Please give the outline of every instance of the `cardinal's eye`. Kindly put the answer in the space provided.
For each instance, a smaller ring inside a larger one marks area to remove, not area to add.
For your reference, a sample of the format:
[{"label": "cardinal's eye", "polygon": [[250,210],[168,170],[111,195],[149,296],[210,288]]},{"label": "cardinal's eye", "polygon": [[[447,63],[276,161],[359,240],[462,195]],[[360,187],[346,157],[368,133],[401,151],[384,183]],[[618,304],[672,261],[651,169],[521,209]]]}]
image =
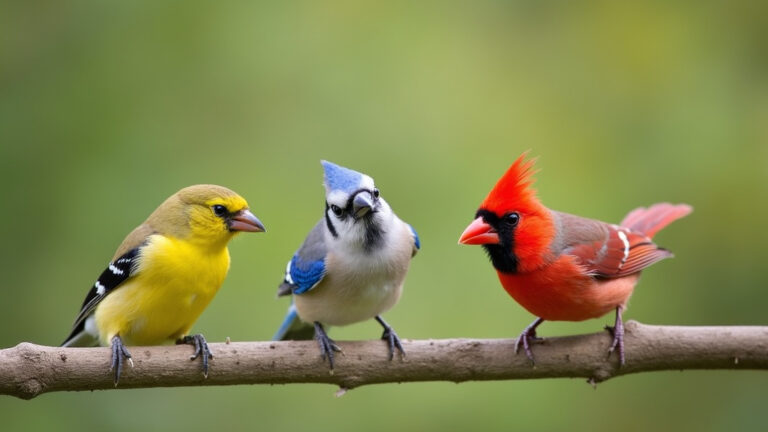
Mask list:
[{"label": "cardinal's eye", "polygon": [[504,220],[506,223],[512,227],[514,227],[519,223],[520,219],[520,215],[516,212],[513,212],[506,215],[505,214]]},{"label": "cardinal's eye", "polygon": [[342,209],[339,207],[335,205],[331,205],[331,209],[336,216],[341,216],[342,212]]},{"label": "cardinal's eye", "polygon": [[216,216],[221,217],[225,216],[228,212],[227,208],[225,206],[221,205],[213,205],[212,208],[213,211]]}]

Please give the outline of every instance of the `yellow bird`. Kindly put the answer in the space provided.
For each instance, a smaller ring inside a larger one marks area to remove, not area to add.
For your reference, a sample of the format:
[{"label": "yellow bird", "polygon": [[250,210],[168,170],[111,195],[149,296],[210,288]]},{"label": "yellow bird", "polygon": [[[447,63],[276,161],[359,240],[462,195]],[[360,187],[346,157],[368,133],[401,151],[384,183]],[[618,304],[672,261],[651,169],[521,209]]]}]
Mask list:
[{"label": "yellow bird", "polygon": [[227,188],[214,185],[195,185],[180,190],[165,201],[140,225],[127,236],[117,250],[112,260],[89,291],[77,316],[71,333],[62,346],[111,346],[115,386],[119,379],[124,361],[133,362],[126,345],[156,345],[176,342],[194,345],[195,351],[192,360],[202,355],[203,373],[207,376],[209,358],[213,357],[202,334],[188,335],[190,329],[221,286],[229,269],[230,259],[227,244],[239,232],[264,232],[264,226],[249,210],[246,200]]}]

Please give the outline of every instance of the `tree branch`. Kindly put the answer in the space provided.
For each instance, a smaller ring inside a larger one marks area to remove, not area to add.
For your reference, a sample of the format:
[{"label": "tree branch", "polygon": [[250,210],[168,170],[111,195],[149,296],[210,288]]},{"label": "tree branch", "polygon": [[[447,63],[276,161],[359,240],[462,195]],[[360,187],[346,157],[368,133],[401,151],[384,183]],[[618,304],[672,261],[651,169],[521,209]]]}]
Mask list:
[{"label": "tree branch", "polygon": [[[615,353],[607,360],[607,350],[611,339],[607,332],[540,340],[532,347],[538,363],[533,368],[524,353],[514,355],[514,340],[459,339],[403,341],[407,357],[388,361],[385,341],[340,342],[345,355],[337,355],[335,373],[330,374],[326,363],[321,361],[316,343],[312,341],[219,343],[209,345],[215,354],[208,379],[202,377],[200,360],[190,361],[191,346],[130,347],[135,367],[125,367],[118,388],[162,387],[248,384],[333,383],[344,390],[369,384],[398,382],[495,380],[570,377],[586,378],[595,383],[626,374],[650,371],[694,369],[768,369],[768,327],[705,327],[653,326],[631,321],[626,323],[625,345],[627,352],[627,364],[619,369]],[[0,394],[29,399],[46,392],[113,389],[109,348],[59,348],[23,343],[0,351]]]}]

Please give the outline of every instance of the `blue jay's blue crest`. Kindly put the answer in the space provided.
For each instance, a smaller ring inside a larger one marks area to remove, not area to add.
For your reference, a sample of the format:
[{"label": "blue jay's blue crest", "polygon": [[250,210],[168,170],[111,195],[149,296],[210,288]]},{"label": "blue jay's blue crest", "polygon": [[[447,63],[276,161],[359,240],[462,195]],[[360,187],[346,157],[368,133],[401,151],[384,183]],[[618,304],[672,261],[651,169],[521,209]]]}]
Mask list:
[{"label": "blue jay's blue crest", "polygon": [[322,163],[324,170],[324,180],[328,191],[334,191],[339,190],[350,194],[360,188],[364,176],[358,172],[332,163],[324,160],[320,163]]}]

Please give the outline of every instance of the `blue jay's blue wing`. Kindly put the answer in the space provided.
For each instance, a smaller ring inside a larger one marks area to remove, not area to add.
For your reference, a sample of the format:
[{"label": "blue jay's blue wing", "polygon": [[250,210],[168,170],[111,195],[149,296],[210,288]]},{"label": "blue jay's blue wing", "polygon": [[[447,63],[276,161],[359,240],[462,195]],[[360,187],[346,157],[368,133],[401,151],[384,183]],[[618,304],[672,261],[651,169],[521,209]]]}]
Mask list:
[{"label": "blue jay's blue wing", "polygon": [[314,326],[304,322],[299,319],[295,305],[292,302],[281,326],[273,337],[273,340],[308,340],[314,338]]},{"label": "blue jay's blue wing", "polygon": [[420,248],[420,240],[418,235],[414,228],[409,224],[408,223],[408,227],[409,227],[413,237],[414,244],[414,248],[412,253],[412,257],[416,255],[416,254]]},{"label": "blue jay's blue wing", "polygon": [[299,295],[308,291],[315,287],[323,278],[326,270],[325,265],[325,260],[327,252],[325,243],[324,222],[321,220],[310,232],[302,245],[289,262],[287,266],[283,282],[278,289],[278,296],[293,294]]}]

